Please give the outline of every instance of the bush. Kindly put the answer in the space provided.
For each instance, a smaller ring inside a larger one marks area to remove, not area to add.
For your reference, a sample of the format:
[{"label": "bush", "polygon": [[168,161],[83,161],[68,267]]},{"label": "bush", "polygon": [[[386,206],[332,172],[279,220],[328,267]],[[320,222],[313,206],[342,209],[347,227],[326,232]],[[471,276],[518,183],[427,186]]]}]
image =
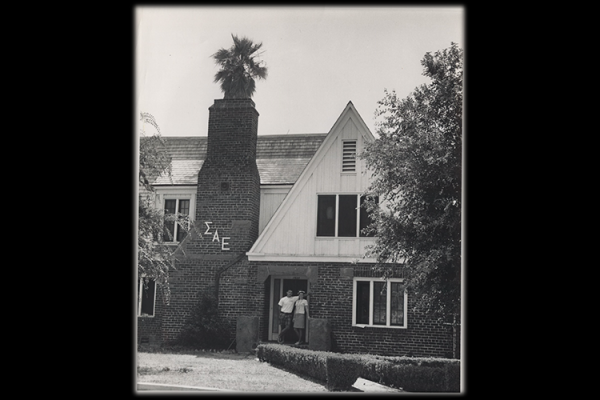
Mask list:
[{"label": "bush", "polygon": [[391,387],[398,388],[410,392],[460,392],[460,361],[451,359],[373,356],[375,355],[342,354],[293,348],[288,346],[272,344],[260,344],[257,349],[257,355],[260,361],[265,361],[303,375],[309,376],[325,383],[329,391],[349,390],[357,378],[361,377]]},{"label": "bush", "polygon": [[337,353],[299,349],[283,345],[269,344],[260,344],[257,348],[257,356],[260,361],[266,361],[274,365],[278,365],[290,371],[316,379],[323,382],[330,391],[336,391],[349,390],[358,378],[362,370],[363,361],[360,355],[341,354]]},{"label": "bush", "polygon": [[432,358],[386,357],[376,356],[366,361],[363,368],[362,377],[389,386],[402,389],[411,392],[460,392],[460,360]]},{"label": "bush", "polygon": [[327,387],[328,391],[344,391],[349,390],[356,381],[361,375],[363,362],[359,356],[336,354],[335,353],[326,357]]},{"label": "bush", "polygon": [[274,365],[280,366],[290,371],[298,373],[327,383],[327,365],[326,352],[322,352],[298,349],[283,345],[275,344],[260,344],[257,348],[257,358],[262,362],[268,362]]},{"label": "bush", "polygon": [[214,295],[214,291],[209,288],[200,292],[198,296],[199,300],[192,310],[190,316],[184,325],[175,343],[177,345],[194,348],[207,349],[224,349],[229,345],[230,327],[220,319],[218,312],[216,299]]}]

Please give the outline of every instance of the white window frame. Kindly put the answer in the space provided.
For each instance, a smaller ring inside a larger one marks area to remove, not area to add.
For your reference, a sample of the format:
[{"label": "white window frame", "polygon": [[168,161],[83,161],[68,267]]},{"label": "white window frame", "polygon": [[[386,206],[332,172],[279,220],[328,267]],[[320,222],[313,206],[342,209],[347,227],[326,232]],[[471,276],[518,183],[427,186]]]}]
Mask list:
[{"label": "white window frame", "polygon": [[[163,188],[155,188],[157,193],[156,200],[156,207],[159,209],[164,211],[165,204],[165,200],[177,200],[176,205],[176,214],[179,209],[179,200],[188,200],[190,201],[188,218],[191,223],[194,219],[195,213],[196,187],[183,188],[185,187],[171,188],[161,187]],[[173,241],[164,242],[170,244],[178,244],[177,237],[177,232],[178,228],[176,223],[176,228],[174,234]]]},{"label": "white window frame", "polygon": [[153,314],[151,315],[145,314],[141,314],[143,293],[143,288],[145,275],[143,275],[138,280],[139,284],[138,297],[137,316],[140,317],[154,318],[154,317],[156,313],[156,299],[157,285],[155,281],[154,288],[154,295],[152,300],[152,304]]},{"label": "white window frame", "polygon": [[[180,200],[189,201],[190,205],[187,209],[191,208],[191,204],[191,200],[187,198],[183,198],[179,197],[175,198],[166,198],[166,196],[163,200],[163,211],[165,206],[165,202],[168,200],[175,200],[176,204],[175,209],[175,215],[179,213],[179,208],[180,204]],[[174,228],[173,236],[173,240],[169,241],[165,241],[165,243],[180,243],[177,239],[180,227],[178,221],[175,221]],[[189,226],[189,210],[188,213],[188,228]]]},{"label": "white window frame", "polygon": [[[321,193],[317,193],[316,208],[316,220],[315,238],[319,239],[373,239],[377,236],[361,236],[360,231],[361,231],[360,224],[360,209],[361,205],[360,200],[364,193],[362,192],[325,192]],[[342,195],[352,195],[356,196],[356,229],[355,236],[339,236],[339,197]],[[318,206],[319,196],[327,196],[327,195],[331,196],[335,195],[335,219],[334,236],[318,236],[316,232],[319,223]]]},{"label": "white window frame", "polygon": [[[401,283],[405,280],[401,278],[390,278],[385,281],[387,286],[386,291],[386,325],[377,325],[373,324],[373,311],[374,303],[373,299],[374,293],[374,282],[380,282],[383,280],[379,277],[353,277],[352,320],[352,326],[358,327],[404,329],[407,329],[408,321],[408,316],[407,312],[408,308],[408,296],[405,289],[404,294],[403,310],[404,316],[403,325],[391,325],[391,314],[390,310],[391,306],[391,282],[397,282]],[[357,294],[357,281],[370,281],[369,302],[369,324],[356,324]]]}]

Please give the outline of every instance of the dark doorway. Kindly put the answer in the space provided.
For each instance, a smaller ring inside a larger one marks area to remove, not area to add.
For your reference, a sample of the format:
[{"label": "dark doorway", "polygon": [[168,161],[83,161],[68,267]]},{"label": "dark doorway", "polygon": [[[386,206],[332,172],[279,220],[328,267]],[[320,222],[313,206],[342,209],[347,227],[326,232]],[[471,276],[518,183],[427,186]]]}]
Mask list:
[{"label": "dark doorway", "polygon": [[[272,277],[271,315],[271,326],[269,336],[269,340],[276,340],[280,331],[279,320],[279,310],[278,303],[281,298],[286,295],[288,290],[293,290],[293,296],[297,296],[298,291],[301,290],[308,291],[308,279],[274,277]],[[294,330],[290,328],[284,335],[284,343],[295,343],[298,339],[298,338]]]}]

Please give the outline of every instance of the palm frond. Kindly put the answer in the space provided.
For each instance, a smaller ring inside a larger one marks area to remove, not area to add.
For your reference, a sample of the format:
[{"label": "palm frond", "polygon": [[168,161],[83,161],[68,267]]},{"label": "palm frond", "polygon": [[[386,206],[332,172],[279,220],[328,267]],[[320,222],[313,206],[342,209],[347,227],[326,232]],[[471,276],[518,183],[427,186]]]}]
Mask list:
[{"label": "palm frond", "polygon": [[228,49],[220,49],[212,55],[215,61],[221,68],[214,77],[214,83],[221,83],[221,88],[226,98],[248,98],[252,96],[255,90],[255,85],[254,78],[262,79],[266,79],[267,75],[267,70],[262,61],[257,61],[255,53],[262,47],[262,43],[254,43],[246,37],[242,37],[232,34],[232,38],[234,43],[232,47]]},{"label": "palm frond", "polygon": [[223,64],[230,61],[231,59],[231,54],[229,50],[227,49],[222,48],[212,55],[212,56],[217,64]]}]

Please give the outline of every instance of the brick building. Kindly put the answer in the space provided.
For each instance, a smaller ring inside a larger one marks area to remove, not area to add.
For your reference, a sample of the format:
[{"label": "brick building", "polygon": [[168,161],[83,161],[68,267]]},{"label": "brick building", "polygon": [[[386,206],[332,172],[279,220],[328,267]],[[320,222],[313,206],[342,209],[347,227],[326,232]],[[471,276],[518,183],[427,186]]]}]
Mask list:
[{"label": "brick building", "polygon": [[[163,304],[160,291],[151,286],[140,292],[137,318],[138,342],[166,343],[175,340],[197,299],[199,291],[217,287],[220,314],[232,325],[231,339],[236,338],[236,324],[240,317],[256,317],[258,321],[258,340],[276,342],[279,331],[277,303],[288,289],[308,291],[311,318],[326,321],[331,330],[331,350],[349,353],[360,352],[375,354],[449,357],[458,356],[459,334],[449,325],[429,320],[422,313],[411,311],[412,297],[403,290],[401,265],[391,279],[383,280],[371,269],[376,259],[365,258],[365,248],[376,239],[363,235],[361,229],[369,223],[369,216],[360,205],[372,178],[362,160],[354,156],[363,150],[364,143],[375,139],[350,101],[327,134],[258,135],[258,113],[251,99],[221,99],[211,105],[207,137],[165,137],[172,160],[172,177],[160,176],[152,183],[156,190],[156,204],[167,211],[188,214],[194,222],[195,229],[184,237],[175,224],[171,227],[177,249],[174,271],[170,275],[171,298],[169,305]],[[286,341],[295,341],[292,331]],[[306,333],[310,344],[311,329]]]}]

